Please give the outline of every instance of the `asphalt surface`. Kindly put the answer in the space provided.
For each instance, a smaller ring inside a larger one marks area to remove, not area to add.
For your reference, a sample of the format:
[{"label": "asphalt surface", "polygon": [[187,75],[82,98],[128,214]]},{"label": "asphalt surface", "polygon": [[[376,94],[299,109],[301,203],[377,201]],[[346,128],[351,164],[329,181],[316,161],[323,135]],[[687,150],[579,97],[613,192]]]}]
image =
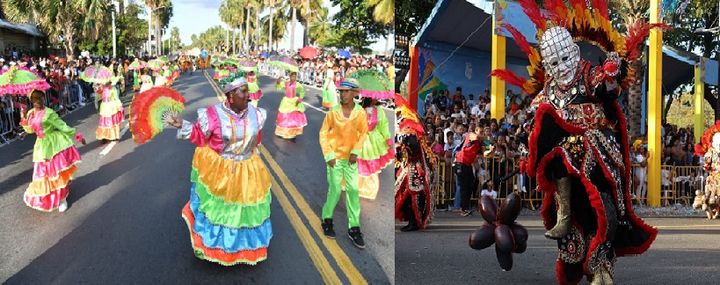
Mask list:
[{"label": "asphalt surface", "polygon": [[[335,215],[337,240],[327,240],[320,232],[319,218],[327,189],[325,166],[318,141],[318,134],[324,113],[313,108],[307,108],[308,125],[294,143],[273,136],[275,119],[282,94],[274,90],[274,79],[263,76],[259,80],[265,95],[259,105],[269,111],[261,155],[273,176],[273,201],[271,206],[274,237],[270,243],[268,260],[254,266],[244,265],[225,267],[195,258],[190,243],[188,230],[180,215],[181,209],[189,198],[189,175],[194,146],[189,142],[175,140],[175,130],[167,130],[148,143],[137,146],[126,131],[119,144],[102,145],[93,138],[98,116],[93,106],[87,106],[63,118],[69,124],[85,134],[89,144],[79,147],[83,161],[75,175],[68,200],[70,208],[64,213],[44,213],[27,208],[22,201],[23,193],[32,178],[32,151],[34,135],[0,148],[0,283],[16,284],[137,283],[201,283],[316,284],[337,282],[350,283],[388,284],[394,281],[394,250],[392,169],[386,169],[381,175],[381,189],[377,200],[362,200],[362,227],[367,246],[365,250],[356,249],[346,235],[347,223],[343,198],[337,207]],[[197,109],[218,102],[215,91],[203,72],[183,75],[173,87],[187,98],[184,119],[195,121]],[[307,88],[306,104],[320,107],[320,90]],[[121,98],[127,106],[132,96],[126,96]]]},{"label": "asphalt surface", "polygon": [[[470,248],[468,244],[469,235],[482,223],[482,219],[478,214],[465,218],[447,213],[440,213],[434,223],[425,231],[405,233],[399,231],[400,224],[396,224],[396,272],[395,281],[399,284],[556,284],[554,266],[557,255],[557,243],[544,238],[542,225],[539,217],[521,216],[517,221],[529,230],[528,249],[523,254],[513,254],[513,266],[511,271],[503,272],[496,259],[494,245],[479,251]],[[699,218],[646,218],[648,223],[659,228],[659,234],[650,249],[640,256],[620,257],[615,265],[615,284],[718,284],[719,268],[716,261],[720,254],[720,223]]]}]

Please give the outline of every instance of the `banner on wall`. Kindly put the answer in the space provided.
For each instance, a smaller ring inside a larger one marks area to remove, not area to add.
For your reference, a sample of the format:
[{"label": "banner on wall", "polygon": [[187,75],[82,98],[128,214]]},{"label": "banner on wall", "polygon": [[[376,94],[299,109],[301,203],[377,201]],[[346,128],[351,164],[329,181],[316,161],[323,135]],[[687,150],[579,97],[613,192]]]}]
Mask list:
[{"label": "banner on wall", "polygon": [[[472,93],[476,99],[483,94],[485,89],[490,87],[490,65],[491,56],[489,52],[467,49],[460,49],[454,53],[449,48],[436,45],[430,45],[419,48],[418,97],[418,109],[421,115],[424,115],[424,103],[426,96],[434,91],[447,90],[453,95],[457,87],[461,87],[463,95],[467,98]],[[507,67],[519,75],[527,77],[526,62],[520,62],[516,64],[510,63],[514,60],[509,59]],[[506,88],[518,94],[520,89],[506,84]]]}]

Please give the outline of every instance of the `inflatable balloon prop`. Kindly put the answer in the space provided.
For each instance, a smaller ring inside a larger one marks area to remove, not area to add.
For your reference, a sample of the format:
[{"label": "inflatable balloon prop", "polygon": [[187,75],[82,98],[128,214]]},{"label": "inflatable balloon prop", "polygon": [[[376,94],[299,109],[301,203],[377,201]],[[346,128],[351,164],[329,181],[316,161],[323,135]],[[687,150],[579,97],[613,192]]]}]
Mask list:
[{"label": "inflatable balloon prop", "polygon": [[495,244],[496,256],[501,268],[505,271],[511,270],[513,262],[512,253],[523,253],[527,247],[527,243],[528,233],[525,227],[514,222],[518,216],[521,208],[521,198],[514,193],[510,193],[506,198],[498,210],[494,199],[488,196],[482,196],[478,204],[481,214],[485,221],[482,225],[469,236],[469,246],[476,250],[481,250]]}]

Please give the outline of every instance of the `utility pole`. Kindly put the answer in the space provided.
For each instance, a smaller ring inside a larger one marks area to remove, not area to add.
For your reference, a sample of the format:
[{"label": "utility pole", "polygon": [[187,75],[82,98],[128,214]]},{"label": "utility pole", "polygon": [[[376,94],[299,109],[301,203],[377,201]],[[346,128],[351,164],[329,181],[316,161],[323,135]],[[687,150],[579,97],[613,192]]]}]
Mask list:
[{"label": "utility pole", "polygon": [[149,7],[148,7],[149,12],[148,21],[148,56],[151,56],[152,54],[152,15],[153,9]]},{"label": "utility pole", "polygon": [[117,57],[116,51],[117,47],[116,30],[116,25],[115,16],[117,4],[118,4],[116,0],[113,0],[112,3],[113,6],[111,11],[112,23],[113,51],[113,58]]}]

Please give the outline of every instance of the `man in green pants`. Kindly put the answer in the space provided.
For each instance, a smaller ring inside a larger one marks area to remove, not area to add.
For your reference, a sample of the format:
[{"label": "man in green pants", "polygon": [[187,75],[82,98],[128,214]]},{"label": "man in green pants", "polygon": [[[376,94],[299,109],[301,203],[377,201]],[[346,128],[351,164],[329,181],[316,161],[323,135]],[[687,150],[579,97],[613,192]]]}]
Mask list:
[{"label": "man in green pants", "polygon": [[319,138],[324,158],[327,163],[328,193],[322,212],[323,221],[322,226],[325,236],[335,239],[335,233],[333,229],[333,216],[334,210],[340,198],[343,181],[346,192],[346,204],[348,219],[348,236],[356,247],[361,248],[365,247],[360,228],[360,201],[358,189],[358,179],[357,156],[361,149],[368,131],[368,124],[365,112],[360,105],[355,104],[353,98],[358,95],[359,86],[356,80],[349,79],[342,82],[338,88],[341,99],[341,104],[334,107],[327,113],[320,131]]}]

